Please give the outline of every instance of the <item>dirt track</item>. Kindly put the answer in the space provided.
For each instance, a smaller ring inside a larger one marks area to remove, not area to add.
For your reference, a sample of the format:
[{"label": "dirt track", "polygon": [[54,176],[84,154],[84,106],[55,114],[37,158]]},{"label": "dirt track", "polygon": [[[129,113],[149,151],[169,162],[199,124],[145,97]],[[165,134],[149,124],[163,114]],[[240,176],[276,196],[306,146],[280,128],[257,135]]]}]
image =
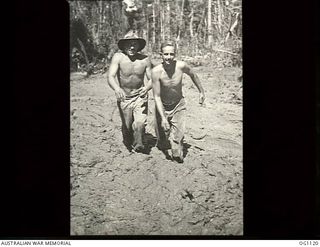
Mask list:
[{"label": "dirt track", "polygon": [[[198,91],[189,78],[185,75],[183,88],[187,103],[187,114],[185,144],[185,161],[181,164],[167,160],[162,152],[153,146],[149,155],[145,154],[129,153],[122,143],[121,124],[114,93],[107,85],[106,79],[101,75],[94,75],[87,79],[78,73],[71,74],[71,235],[239,235],[243,234],[243,206],[242,159],[242,83],[237,79],[241,73],[241,68],[214,69],[200,66],[195,69],[206,92],[206,102],[204,107],[198,106]],[[152,127],[153,100],[150,92],[149,109],[150,116],[147,128],[150,144],[154,144],[154,131]]]}]

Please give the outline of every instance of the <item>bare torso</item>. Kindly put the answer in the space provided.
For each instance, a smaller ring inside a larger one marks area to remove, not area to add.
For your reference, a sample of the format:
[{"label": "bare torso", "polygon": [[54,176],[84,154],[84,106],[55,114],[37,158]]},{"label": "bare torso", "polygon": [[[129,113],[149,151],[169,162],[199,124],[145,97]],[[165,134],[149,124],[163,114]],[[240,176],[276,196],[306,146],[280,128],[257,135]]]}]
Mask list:
[{"label": "bare torso", "polygon": [[160,95],[163,105],[169,105],[176,104],[180,101],[183,96],[182,91],[182,81],[183,73],[180,67],[179,66],[179,62],[177,62],[172,68],[171,70],[165,70],[162,64],[157,66],[159,66],[160,67],[156,70],[159,75],[160,87]]},{"label": "bare torso", "polygon": [[147,56],[139,54],[137,56],[135,60],[133,61],[129,59],[130,58],[122,53],[120,55],[121,57],[119,65],[119,69],[117,75],[120,87],[125,91],[126,95],[131,95],[135,94],[135,90],[136,91],[144,85],[144,75],[146,71],[148,64],[147,60]]}]

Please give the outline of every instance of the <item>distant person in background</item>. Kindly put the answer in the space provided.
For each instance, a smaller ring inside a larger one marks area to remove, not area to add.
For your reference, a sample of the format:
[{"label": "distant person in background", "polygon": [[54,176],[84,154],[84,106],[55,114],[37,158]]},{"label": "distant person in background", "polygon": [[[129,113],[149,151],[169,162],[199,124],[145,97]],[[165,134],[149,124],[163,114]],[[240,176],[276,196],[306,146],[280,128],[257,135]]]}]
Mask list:
[{"label": "distant person in background", "polygon": [[152,78],[153,90],[156,107],[156,129],[158,140],[158,148],[168,155],[168,149],[171,149],[171,158],[175,161],[182,163],[183,161],[183,141],[185,130],[185,123],[186,105],[182,90],[182,82],[183,74],[185,73],[190,76],[191,79],[199,91],[199,103],[203,105],[205,98],[204,90],[198,77],[185,61],[175,61],[176,49],[175,43],[171,42],[166,42],[161,45],[161,54],[163,62],[152,69]]},{"label": "distant person in background", "polygon": [[[147,116],[148,91],[152,88],[151,75],[151,63],[148,57],[139,53],[146,45],[146,41],[143,39],[138,37],[135,32],[129,31],[124,38],[119,40],[118,45],[119,49],[123,52],[116,52],[112,58],[108,74],[108,81],[109,85],[114,91],[117,99],[117,103],[122,121],[122,126],[123,142],[130,151],[143,152],[145,149],[143,141]],[[144,86],[144,76],[146,75],[148,82]]]}]

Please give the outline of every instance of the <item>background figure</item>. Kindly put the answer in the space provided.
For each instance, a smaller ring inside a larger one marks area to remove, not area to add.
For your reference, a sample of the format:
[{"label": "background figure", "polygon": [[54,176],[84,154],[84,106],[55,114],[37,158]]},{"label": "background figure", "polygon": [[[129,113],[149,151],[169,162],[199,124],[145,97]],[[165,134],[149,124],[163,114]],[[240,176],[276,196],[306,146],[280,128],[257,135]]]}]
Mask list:
[{"label": "background figure", "polygon": [[138,2],[134,0],[123,0],[122,3],[123,3],[122,7],[123,15],[123,20],[125,31],[126,33],[130,30],[135,30],[140,36],[142,33],[142,27],[145,23],[142,12],[142,5],[141,1]]},{"label": "background figure", "polygon": [[[139,152],[144,151],[143,137],[145,133],[145,129],[147,114],[147,110],[148,92],[152,86],[150,78],[151,63],[148,57],[139,53],[145,46],[146,40],[139,38],[132,30],[126,34],[124,38],[119,40],[118,45],[119,49],[123,51],[115,54],[112,59],[108,75],[108,83],[115,93],[122,123],[123,142],[130,151],[133,150]],[[148,81],[147,85],[144,87],[144,77],[146,73]]]},{"label": "background figure", "polygon": [[186,110],[186,105],[182,91],[182,81],[183,73],[188,74],[200,92],[199,99],[199,103],[203,104],[205,97],[203,88],[198,77],[188,65],[183,61],[179,61],[175,60],[175,56],[176,48],[174,42],[166,42],[161,45],[162,64],[156,66],[152,71],[153,89],[156,107],[156,118],[157,126],[156,130],[158,138],[158,147],[166,153],[168,148],[168,141],[169,139],[172,155],[171,153],[172,159],[179,162],[183,162],[183,141],[185,129],[185,122],[184,118]]}]

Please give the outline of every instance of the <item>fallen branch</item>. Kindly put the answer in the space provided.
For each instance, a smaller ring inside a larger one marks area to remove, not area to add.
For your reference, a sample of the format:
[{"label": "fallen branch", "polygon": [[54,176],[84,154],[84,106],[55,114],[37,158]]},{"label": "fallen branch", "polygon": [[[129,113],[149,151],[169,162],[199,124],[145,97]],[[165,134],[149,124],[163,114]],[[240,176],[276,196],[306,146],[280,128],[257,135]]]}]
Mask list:
[{"label": "fallen branch", "polygon": [[222,52],[232,55],[237,56],[240,54],[233,53],[229,51],[218,49],[212,49],[213,51]]}]

